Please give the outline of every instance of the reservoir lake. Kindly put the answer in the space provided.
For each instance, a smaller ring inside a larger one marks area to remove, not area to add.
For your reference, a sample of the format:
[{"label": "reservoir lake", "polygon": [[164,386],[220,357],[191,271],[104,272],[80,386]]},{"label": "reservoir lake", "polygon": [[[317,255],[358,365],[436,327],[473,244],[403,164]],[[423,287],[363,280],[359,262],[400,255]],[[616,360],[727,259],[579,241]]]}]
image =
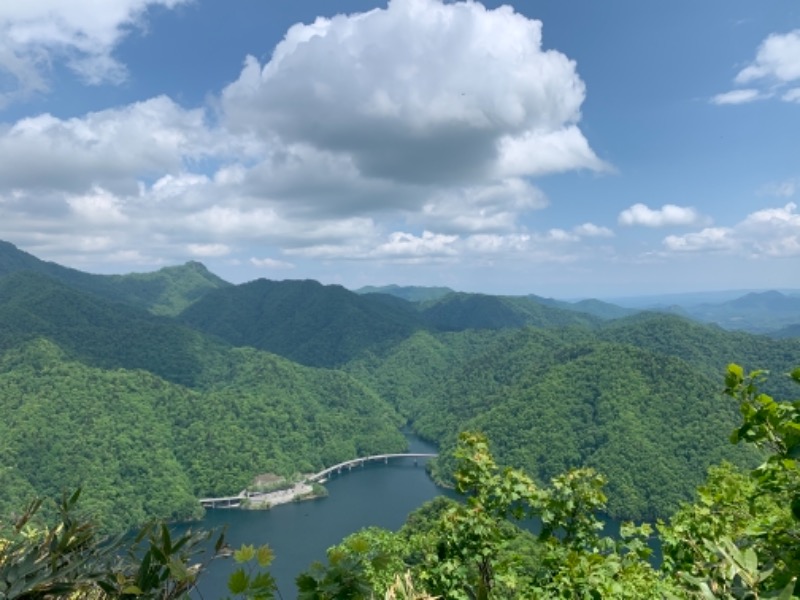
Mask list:
[{"label": "reservoir lake", "polygon": [[[387,464],[379,462],[343,470],[341,475],[334,475],[324,484],[330,495],[318,499],[281,505],[262,511],[229,509],[208,510],[204,519],[191,528],[212,529],[226,528],[226,541],[234,549],[242,544],[269,545],[277,556],[269,570],[276,579],[281,598],[288,600],[296,597],[295,577],[316,561],[325,561],[326,549],[338,543],[346,536],[365,527],[374,526],[395,530],[405,522],[407,515],[425,502],[443,493],[455,497],[453,492],[436,486],[425,472],[425,459],[390,459]],[[212,599],[228,596],[227,577],[237,567],[232,559],[221,559],[214,562],[206,573],[201,577],[197,597]],[[408,453],[436,453],[436,447],[413,436],[407,436],[409,443]]]},{"label": "reservoir lake", "polygon": [[[280,599],[296,599],[295,577],[316,561],[326,562],[326,550],[348,535],[366,527],[375,526],[392,530],[400,529],[409,514],[427,501],[441,495],[458,498],[454,491],[436,486],[424,470],[427,459],[390,459],[388,463],[376,462],[345,470],[326,481],[325,486],[329,493],[327,497],[306,501],[279,505],[269,510],[209,509],[204,519],[190,526],[194,529],[225,529],[227,544],[235,549],[244,544],[261,545],[267,543],[275,553],[275,559],[268,571],[276,578]],[[230,596],[226,581],[237,565],[231,558],[216,560],[201,578],[195,598],[210,600]],[[437,447],[407,433],[409,453],[437,453]],[[618,536],[621,522],[606,517],[603,535]],[[653,542],[653,565],[661,562],[660,548]],[[535,532],[539,530],[538,522],[527,521],[523,526]]]}]

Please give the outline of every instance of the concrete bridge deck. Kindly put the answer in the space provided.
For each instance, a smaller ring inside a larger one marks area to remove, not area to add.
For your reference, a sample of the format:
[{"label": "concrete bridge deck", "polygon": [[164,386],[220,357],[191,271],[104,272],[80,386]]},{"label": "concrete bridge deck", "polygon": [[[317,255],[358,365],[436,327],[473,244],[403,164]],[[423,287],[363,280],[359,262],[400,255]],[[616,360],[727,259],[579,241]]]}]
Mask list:
[{"label": "concrete bridge deck", "polygon": [[334,465],[308,477],[306,480],[310,482],[317,482],[334,472],[341,472],[342,469],[346,468],[350,469],[355,466],[361,466],[367,462],[371,462],[383,460],[387,462],[389,459],[398,458],[432,458],[438,456],[438,454],[428,453],[396,453],[392,454],[381,454],[358,458],[350,460]]},{"label": "concrete bridge deck", "polygon": [[[309,483],[319,482],[324,479],[330,474],[335,472],[339,473],[344,469],[351,469],[356,466],[361,466],[368,462],[373,462],[382,460],[386,462],[390,459],[399,458],[434,458],[439,454],[427,453],[392,453],[390,454],[381,454],[353,459],[339,463],[307,477],[305,481]],[[232,508],[240,506],[243,501],[249,498],[259,496],[257,492],[249,492],[243,489],[239,494],[231,496],[211,498],[202,498],[198,500],[205,508]]]}]

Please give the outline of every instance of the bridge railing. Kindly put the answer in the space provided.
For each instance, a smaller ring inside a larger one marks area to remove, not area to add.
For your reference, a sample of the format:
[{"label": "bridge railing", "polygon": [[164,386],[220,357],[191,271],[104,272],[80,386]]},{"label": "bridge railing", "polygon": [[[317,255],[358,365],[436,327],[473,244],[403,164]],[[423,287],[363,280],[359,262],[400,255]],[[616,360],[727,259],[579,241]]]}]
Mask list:
[{"label": "bridge railing", "polygon": [[[362,465],[368,462],[398,458],[433,458],[438,456],[438,454],[432,453],[396,453],[392,454],[381,454],[353,459],[339,463],[307,477],[305,481],[309,483],[318,482],[333,472],[338,472],[345,468]],[[210,507],[214,507],[221,504],[228,506],[234,502],[238,501],[242,501],[249,497],[248,490],[243,490],[238,494],[233,496],[212,498],[202,498],[198,500],[205,506]]]},{"label": "bridge railing", "polygon": [[382,460],[388,460],[394,458],[433,458],[438,456],[438,454],[432,453],[397,453],[393,454],[382,454],[356,458],[329,467],[306,478],[307,482],[317,482],[326,477],[328,474],[341,471],[340,469],[361,465],[367,462]]}]

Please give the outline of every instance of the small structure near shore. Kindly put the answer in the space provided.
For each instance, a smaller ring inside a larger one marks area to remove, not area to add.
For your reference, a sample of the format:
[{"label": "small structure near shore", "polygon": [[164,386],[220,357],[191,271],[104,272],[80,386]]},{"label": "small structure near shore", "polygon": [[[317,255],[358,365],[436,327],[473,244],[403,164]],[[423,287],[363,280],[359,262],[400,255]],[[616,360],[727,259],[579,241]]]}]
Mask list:
[{"label": "small structure near shore", "polygon": [[201,498],[200,502],[204,508],[236,508],[267,509],[276,505],[326,496],[327,492],[321,484],[331,473],[341,473],[344,468],[350,470],[357,466],[364,466],[367,462],[380,461],[388,463],[389,459],[402,458],[413,458],[415,462],[420,458],[435,458],[438,454],[424,453],[398,453],[374,455],[350,460],[334,465],[314,474],[301,476],[291,479],[272,474],[264,474],[256,477],[250,489],[246,489],[234,496],[214,498]]}]

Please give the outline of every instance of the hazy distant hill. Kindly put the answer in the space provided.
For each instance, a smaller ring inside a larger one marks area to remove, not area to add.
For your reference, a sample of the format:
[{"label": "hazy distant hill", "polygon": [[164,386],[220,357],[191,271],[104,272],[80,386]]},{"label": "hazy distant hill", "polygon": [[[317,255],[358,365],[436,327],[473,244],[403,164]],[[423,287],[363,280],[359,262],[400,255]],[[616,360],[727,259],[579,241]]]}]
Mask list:
[{"label": "hazy distant hill", "polygon": [[588,299],[572,302],[543,297],[531,294],[526,297],[543,305],[585,313],[606,320],[620,318],[634,314],[639,311],[636,309],[623,307],[610,303],[595,299]]},{"label": "hazy distant hill", "polygon": [[493,329],[516,328],[527,326],[550,328],[573,325],[594,326],[600,321],[590,315],[545,305],[527,297],[515,296],[496,296],[481,294],[453,293],[436,300],[425,303],[421,306],[421,311],[427,323],[433,328],[448,331],[459,331],[467,329]]},{"label": "hazy distant hill", "polygon": [[[360,294],[378,293],[391,295],[413,302],[426,303],[430,306],[452,294],[457,294],[447,302],[453,303],[456,298],[476,297],[488,297],[506,300],[516,299],[524,305],[526,299],[545,306],[583,313],[604,319],[615,319],[635,314],[639,310],[631,308],[626,308],[595,299],[588,299],[572,302],[543,297],[533,294],[522,296],[496,296],[458,292],[446,287],[429,287],[389,285],[385,286],[366,286],[354,291]],[[511,316],[505,319],[501,318],[497,320],[487,319],[485,326],[489,328],[512,326],[520,321],[519,317]],[[523,312],[530,312],[530,309],[523,309]],[[446,325],[445,329],[451,329],[450,325]],[[511,312],[518,312],[515,308]],[[522,317],[523,321],[528,317]]]},{"label": "hazy distant hill", "polygon": [[398,297],[411,302],[422,302],[441,298],[455,291],[446,287],[401,286],[395,285],[388,285],[386,286],[365,286],[354,291],[359,294],[368,294],[373,293],[386,294]]},{"label": "hazy distant hill", "polygon": [[180,315],[181,321],[201,330],[217,336],[236,346],[250,346],[272,352],[307,365],[331,367],[342,364],[365,350],[403,340],[423,325],[413,304],[381,294],[359,295],[337,285],[325,285],[309,280],[272,281],[261,279],[255,281],[210,292]]},{"label": "hazy distant hill", "polygon": [[175,315],[209,291],[231,285],[210,272],[199,262],[190,262],[180,266],[166,267],[154,272],[122,275],[103,275],[91,274],[41,260],[19,249],[7,242],[0,241],[0,276],[22,271],[42,274],[75,288],[101,296],[108,299],[141,307],[160,315]]},{"label": "hazy distant hill", "polygon": [[716,323],[728,329],[739,329],[759,333],[764,333],[777,330],[790,325],[800,324],[800,295],[786,295],[777,291],[767,291],[750,293],[736,299],[716,304],[703,304],[695,306],[686,307],[686,310],[693,319]]},{"label": "hazy distant hill", "polygon": [[[652,310],[672,305],[683,306],[695,306],[701,304],[718,304],[739,298],[749,293],[763,291],[754,289],[740,289],[733,290],[656,294],[648,295],[613,297],[607,297],[603,300],[625,307]],[[791,294],[800,293],[800,289],[791,291],[781,290]]]},{"label": "hazy distant hill", "polygon": [[695,320],[710,323],[715,323],[729,330],[740,330],[755,333],[770,333],[791,325],[800,324],[800,290],[769,291],[727,291],[624,298],[613,300],[622,306],[682,315]]},{"label": "hazy distant hill", "polygon": [[800,324],[796,324],[794,325],[790,325],[776,331],[770,332],[769,336],[773,338],[779,339],[792,338],[800,338]]}]

